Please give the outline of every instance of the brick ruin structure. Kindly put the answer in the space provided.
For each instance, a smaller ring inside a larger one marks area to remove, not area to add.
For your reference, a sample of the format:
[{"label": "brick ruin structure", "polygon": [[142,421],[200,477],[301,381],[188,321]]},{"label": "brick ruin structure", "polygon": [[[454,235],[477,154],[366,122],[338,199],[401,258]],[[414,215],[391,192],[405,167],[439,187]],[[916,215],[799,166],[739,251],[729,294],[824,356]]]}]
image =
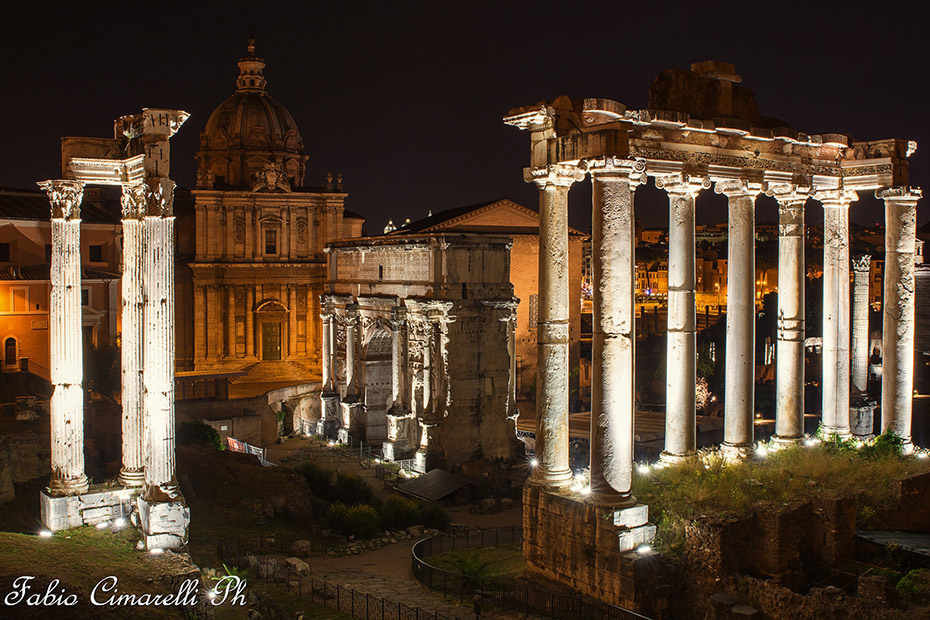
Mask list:
[{"label": "brick ruin structure", "polygon": [[[647,511],[632,495],[635,341],[634,190],[650,177],[668,193],[670,213],[666,447],[662,458],[673,461],[693,456],[696,446],[695,197],[712,188],[728,198],[728,292],[724,454],[735,460],[752,452],[755,351],[754,246],[755,198],[763,193],[777,199],[779,219],[776,441],[793,444],[803,438],[804,390],[804,212],[817,200],[824,210],[823,427],[841,437],[872,432],[851,419],[851,388],[861,389],[860,364],[868,349],[855,340],[855,384],[850,384],[850,264],[848,210],[860,191],[872,191],[885,203],[886,245],[883,328],[882,430],[894,430],[910,451],[914,336],[914,265],[916,206],[921,190],[908,186],[908,159],[917,146],[906,138],[859,142],[843,134],[808,135],[759,113],[752,91],[742,86],[732,64],[707,61],[685,70],[662,70],[653,83],[647,109],[632,109],[610,99],[564,97],[510,110],[503,122],[530,133],[530,161],[523,178],[539,187],[540,237],[536,466],[524,492],[524,553],[529,571],[559,581],[584,594],[646,613],[659,612],[653,558],[631,552],[654,535]],[[590,487],[577,491],[569,465],[568,406],[568,285],[566,272],[568,189],[588,174],[593,184],[593,345]],[[867,306],[856,293],[856,322],[867,320]]]},{"label": "brick ruin structure", "polygon": [[[62,138],[62,179],[41,182],[51,202],[52,254],[49,325],[52,395],[50,404],[52,477],[47,491],[40,496],[42,523],[52,531],[123,517],[131,511],[148,548],[178,548],[187,543],[189,512],[179,488],[175,470],[175,312],[173,183],[169,177],[169,140],[190,115],[182,110],[144,109],[141,113],[116,119],[113,138]],[[81,335],[80,207],[85,185],[119,186],[122,190],[123,259],[121,324],[122,464],[117,486],[90,485],[84,470],[83,354]]]}]

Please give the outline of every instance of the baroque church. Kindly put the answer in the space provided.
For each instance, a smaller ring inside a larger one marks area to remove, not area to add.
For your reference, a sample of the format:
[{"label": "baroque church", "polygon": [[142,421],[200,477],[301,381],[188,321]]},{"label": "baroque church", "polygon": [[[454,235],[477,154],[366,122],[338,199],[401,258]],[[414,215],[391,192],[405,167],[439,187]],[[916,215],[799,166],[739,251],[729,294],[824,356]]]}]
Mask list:
[{"label": "baroque church", "polygon": [[325,246],[332,241],[360,236],[364,218],[345,210],[341,176],[328,175],[324,187],[304,187],[307,158],[299,129],[289,111],[266,93],[265,62],[255,54],[254,40],[249,41],[247,54],[239,60],[235,92],[213,110],[200,135],[197,183],[186,213],[179,212],[177,295],[177,352],[179,379],[230,379],[229,397],[252,396],[282,385],[320,380],[320,296],[326,276]]}]

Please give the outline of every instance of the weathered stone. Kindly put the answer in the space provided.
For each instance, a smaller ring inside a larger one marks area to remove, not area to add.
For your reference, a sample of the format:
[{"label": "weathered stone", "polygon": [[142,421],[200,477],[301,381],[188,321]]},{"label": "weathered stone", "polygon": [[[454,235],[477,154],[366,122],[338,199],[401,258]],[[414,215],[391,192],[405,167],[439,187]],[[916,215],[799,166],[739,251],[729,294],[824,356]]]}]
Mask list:
[{"label": "weathered stone", "polygon": [[298,540],[293,543],[290,548],[293,553],[298,556],[304,557],[309,556],[312,552],[312,545],[311,541],[307,540]]},{"label": "weathered stone", "polygon": [[310,573],[310,568],[308,564],[304,561],[296,557],[292,557],[285,560],[285,564],[293,570],[299,573]]}]

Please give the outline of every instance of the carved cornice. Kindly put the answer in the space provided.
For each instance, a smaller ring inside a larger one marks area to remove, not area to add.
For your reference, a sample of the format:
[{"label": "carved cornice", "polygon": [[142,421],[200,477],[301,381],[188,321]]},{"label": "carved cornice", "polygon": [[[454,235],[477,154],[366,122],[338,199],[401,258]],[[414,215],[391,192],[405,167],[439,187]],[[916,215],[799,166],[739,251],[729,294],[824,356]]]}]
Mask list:
[{"label": "carved cornice", "polygon": [[916,202],[922,197],[922,191],[920,188],[906,186],[904,187],[892,187],[875,190],[875,197],[886,201],[895,202],[906,202],[911,201]]},{"label": "carved cornice", "polygon": [[574,183],[584,179],[585,173],[577,166],[569,164],[554,164],[541,167],[529,167],[524,169],[524,180],[528,183],[535,183],[540,189],[544,189],[550,185],[565,187],[569,187]]},{"label": "carved cornice", "polygon": [[729,179],[716,181],[714,188],[714,193],[726,195],[728,198],[741,196],[754,197],[763,192],[763,184],[760,182],[755,182],[738,179]]},{"label": "carved cornice", "polygon": [[851,260],[853,270],[857,272],[870,272],[871,256],[872,255],[866,254],[853,256]]},{"label": "carved cornice", "polygon": [[82,200],[84,183],[80,181],[66,180],[47,180],[36,184],[42,189],[46,191],[51,207],[51,218],[68,220],[75,219],[80,219],[80,207]]}]

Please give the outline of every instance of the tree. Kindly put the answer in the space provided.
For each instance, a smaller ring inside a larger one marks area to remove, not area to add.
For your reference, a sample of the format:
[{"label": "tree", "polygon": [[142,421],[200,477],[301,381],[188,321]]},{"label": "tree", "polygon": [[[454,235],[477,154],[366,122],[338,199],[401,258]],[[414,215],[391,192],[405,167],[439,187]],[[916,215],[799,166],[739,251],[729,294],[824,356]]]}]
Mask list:
[{"label": "tree", "polygon": [[85,382],[88,388],[103,397],[116,402],[121,391],[121,354],[120,347],[113,342],[102,342],[87,351],[87,358],[84,370],[85,376]]}]

